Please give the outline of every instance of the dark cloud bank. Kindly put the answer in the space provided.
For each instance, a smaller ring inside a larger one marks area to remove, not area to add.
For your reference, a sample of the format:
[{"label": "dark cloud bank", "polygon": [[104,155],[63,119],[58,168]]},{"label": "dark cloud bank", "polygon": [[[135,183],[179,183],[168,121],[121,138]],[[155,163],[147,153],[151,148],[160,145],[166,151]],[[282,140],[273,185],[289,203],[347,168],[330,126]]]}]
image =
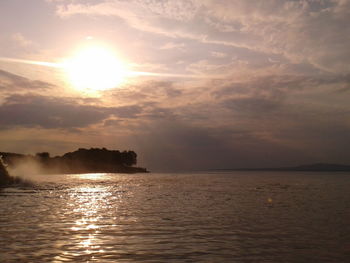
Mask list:
[{"label": "dark cloud bank", "polygon": [[97,124],[111,116],[126,118],[134,118],[141,112],[141,108],[135,105],[119,107],[103,107],[80,104],[79,99],[67,98],[61,98],[38,95],[27,94],[23,95],[13,95],[6,97],[4,102],[0,107],[0,126],[10,128],[15,126],[34,127],[39,127],[47,129],[53,129],[57,128],[62,129],[70,129],[87,127],[90,125]]}]

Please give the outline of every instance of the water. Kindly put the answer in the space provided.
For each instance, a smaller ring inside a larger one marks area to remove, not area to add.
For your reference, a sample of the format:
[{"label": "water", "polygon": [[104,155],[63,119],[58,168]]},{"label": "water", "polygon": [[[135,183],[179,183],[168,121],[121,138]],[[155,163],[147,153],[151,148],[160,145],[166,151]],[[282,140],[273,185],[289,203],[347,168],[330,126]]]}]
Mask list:
[{"label": "water", "polygon": [[65,175],[47,176],[47,180],[30,187],[20,188],[8,188],[0,191],[0,262],[350,262],[350,174],[338,173],[250,172],[231,172],[227,173],[160,174],[137,174],[133,175],[113,174]]}]

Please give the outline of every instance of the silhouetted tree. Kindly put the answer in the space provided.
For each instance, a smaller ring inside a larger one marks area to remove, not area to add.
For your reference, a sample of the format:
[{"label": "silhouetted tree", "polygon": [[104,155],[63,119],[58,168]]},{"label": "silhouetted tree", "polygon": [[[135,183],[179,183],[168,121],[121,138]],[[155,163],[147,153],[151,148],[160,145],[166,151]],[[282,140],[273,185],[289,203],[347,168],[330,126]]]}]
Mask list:
[{"label": "silhouetted tree", "polygon": [[50,158],[50,154],[47,152],[43,152],[39,153],[36,153],[36,157],[42,159],[49,159]]},{"label": "silhouetted tree", "polygon": [[136,164],[137,162],[137,154],[135,152],[131,151],[124,151],[123,153],[122,151],[122,156],[123,164],[127,166],[131,166]]}]

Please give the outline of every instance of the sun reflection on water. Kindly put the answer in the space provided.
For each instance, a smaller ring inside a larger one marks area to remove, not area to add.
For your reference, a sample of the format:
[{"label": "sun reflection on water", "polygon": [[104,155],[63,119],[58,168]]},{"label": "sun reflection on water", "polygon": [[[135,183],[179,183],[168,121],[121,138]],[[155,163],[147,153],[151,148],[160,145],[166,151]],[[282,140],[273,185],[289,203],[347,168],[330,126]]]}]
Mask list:
[{"label": "sun reflection on water", "polygon": [[[103,228],[108,226],[106,219],[108,213],[111,209],[110,198],[113,192],[110,187],[98,185],[92,185],[88,184],[88,185],[77,186],[69,192],[69,200],[67,204],[70,210],[75,219],[72,223],[69,231],[71,234],[69,238],[64,245],[66,248],[59,257],[56,257],[56,260],[66,260],[78,255],[87,260],[93,260],[94,255],[104,253],[104,251],[101,246],[103,242],[101,239],[101,231]],[[86,174],[78,176],[91,179],[102,176],[105,174]],[[114,202],[114,209],[116,204]]]},{"label": "sun reflection on water", "polygon": [[107,174],[105,173],[86,173],[84,174],[77,174],[73,176],[77,177],[81,179],[96,180],[102,180],[107,178]]}]

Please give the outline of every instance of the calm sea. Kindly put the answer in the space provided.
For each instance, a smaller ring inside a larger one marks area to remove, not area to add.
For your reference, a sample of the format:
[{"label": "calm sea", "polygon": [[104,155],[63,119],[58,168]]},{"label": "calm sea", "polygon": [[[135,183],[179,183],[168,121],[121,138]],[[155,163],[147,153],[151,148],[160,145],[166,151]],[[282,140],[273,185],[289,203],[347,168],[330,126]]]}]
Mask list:
[{"label": "calm sea", "polygon": [[7,188],[0,191],[0,262],[309,262],[350,262],[350,174],[340,173],[262,172],[238,172],[216,173],[143,174],[128,175],[124,174],[90,174],[50,176],[30,187]]}]

